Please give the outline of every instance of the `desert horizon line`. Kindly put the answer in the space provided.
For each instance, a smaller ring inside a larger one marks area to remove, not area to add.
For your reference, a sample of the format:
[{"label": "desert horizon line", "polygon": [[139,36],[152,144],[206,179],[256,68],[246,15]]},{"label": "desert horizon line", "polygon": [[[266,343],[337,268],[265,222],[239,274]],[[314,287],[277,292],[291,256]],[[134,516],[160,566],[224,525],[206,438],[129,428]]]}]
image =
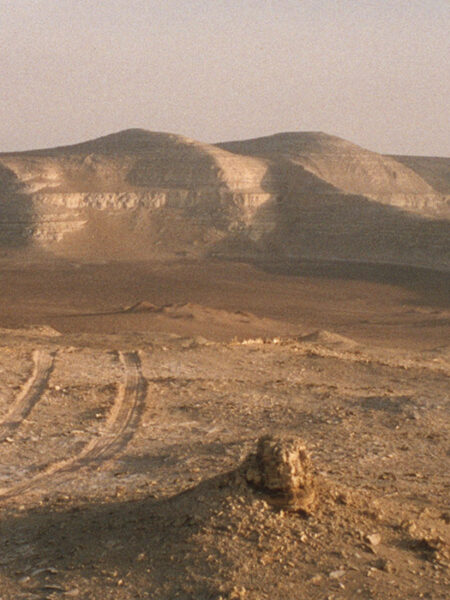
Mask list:
[{"label": "desert horizon line", "polygon": [[0,146],[0,155],[11,155],[50,150],[56,150],[78,146],[129,133],[142,133],[174,137],[189,143],[190,142],[198,143],[207,146],[215,146],[219,147],[226,144],[262,140],[276,137],[300,135],[316,135],[349,143],[364,150],[383,156],[408,156],[422,158],[450,158],[450,156],[439,154],[410,154],[386,152],[378,152],[344,137],[318,129],[316,130],[284,130],[257,136],[223,140],[212,142],[208,142],[179,133],[172,131],[153,130],[145,127],[125,127],[127,128],[117,130],[79,141],[47,146],[36,147],[19,150],[7,150],[3,151]]}]

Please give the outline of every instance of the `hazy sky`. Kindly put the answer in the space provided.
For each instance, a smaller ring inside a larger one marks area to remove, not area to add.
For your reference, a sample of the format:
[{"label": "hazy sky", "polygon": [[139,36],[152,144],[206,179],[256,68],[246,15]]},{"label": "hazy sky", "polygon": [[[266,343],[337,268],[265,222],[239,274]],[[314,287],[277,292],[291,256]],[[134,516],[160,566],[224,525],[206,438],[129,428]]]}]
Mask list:
[{"label": "hazy sky", "polygon": [[323,131],[343,137],[373,150],[388,153],[450,155],[450,34],[450,0],[0,0],[0,151],[45,147],[77,142],[131,127],[173,132],[209,142],[261,136],[282,131]]}]

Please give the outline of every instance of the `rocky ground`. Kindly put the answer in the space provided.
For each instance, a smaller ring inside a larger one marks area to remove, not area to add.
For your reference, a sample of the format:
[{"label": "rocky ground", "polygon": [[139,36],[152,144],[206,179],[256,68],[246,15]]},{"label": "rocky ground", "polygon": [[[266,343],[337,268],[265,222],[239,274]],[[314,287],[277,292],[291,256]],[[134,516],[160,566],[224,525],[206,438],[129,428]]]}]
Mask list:
[{"label": "rocky ground", "polygon": [[[422,289],[346,277],[334,278],[334,295],[329,294],[331,277],[285,278],[291,280],[290,296],[281,301],[282,276],[258,275],[264,282],[266,312],[240,297],[246,320],[239,336],[238,297],[250,270],[240,280],[222,271],[215,280],[230,290],[230,306],[201,291],[210,308],[201,308],[194,293],[178,298],[175,285],[171,308],[157,308],[170,298],[147,293],[136,308],[137,295],[102,296],[117,308],[117,332],[108,331],[111,321],[98,319],[87,328],[83,316],[74,324],[61,276],[53,277],[54,303],[27,292],[27,270],[24,266],[13,287],[4,290],[0,339],[0,595],[2,600],[58,598],[124,599],[382,599],[448,598],[450,530],[448,436],[450,353],[443,295],[433,286]],[[301,439],[311,455],[315,496],[307,506],[275,502],[272,494],[249,483],[245,464],[263,434]],[[15,304],[25,325],[11,327],[13,288],[21,299]],[[140,331],[124,331],[129,318],[148,319]],[[286,318],[276,336],[277,298]],[[3,268],[4,281],[12,282],[15,271]],[[316,289],[316,314],[308,297]],[[298,317],[295,321],[292,299],[296,298]],[[91,313],[99,313],[99,304],[91,304]]]}]

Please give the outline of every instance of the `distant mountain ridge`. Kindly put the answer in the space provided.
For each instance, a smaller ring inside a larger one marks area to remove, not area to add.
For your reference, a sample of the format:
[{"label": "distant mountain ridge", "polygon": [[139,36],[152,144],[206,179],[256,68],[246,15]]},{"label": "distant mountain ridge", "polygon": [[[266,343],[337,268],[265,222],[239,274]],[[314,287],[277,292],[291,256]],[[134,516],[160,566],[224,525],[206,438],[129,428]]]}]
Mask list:
[{"label": "distant mountain ridge", "polygon": [[0,243],[2,247],[42,248],[58,255],[92,259],[148,258],[178,255],[289,259],[298,257],[391,262],[448,268],[450,261],[449,159],[385,156],[369,151],[341,138],[320,132],[289,132],[248,140],[206,144],[176,134],[130,129],[70,146],[0,154]]}]

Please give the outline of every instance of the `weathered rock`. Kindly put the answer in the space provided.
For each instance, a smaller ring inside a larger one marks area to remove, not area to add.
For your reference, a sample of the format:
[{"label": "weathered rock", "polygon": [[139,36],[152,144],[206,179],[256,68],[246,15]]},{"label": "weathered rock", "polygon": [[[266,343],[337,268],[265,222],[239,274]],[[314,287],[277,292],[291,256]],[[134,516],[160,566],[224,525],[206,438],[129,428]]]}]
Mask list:
[{"label": "weathered rock", "polygon": [[370,545],[375,546],[379,545],[381,541],[381,535],[377,533],[374,533],[366,536],[366,540]]},{"label": "weathered rock", "polygon": [[273,259],[300,258],[338,259],[440,267],[448,268],[450,261],[448,246],[450,210],[448,194],[448,159],[431,159],[416,172],[417,161],[409,164],[364,149],[345,140],[319,132],[292,132],[251,140],[211,145],[173,134],[131,129],[79,144],[50,149],[0,154],[0,246],[8,248],[27,247],[74,258],[152,258],[158,256],[205,256],[250,257],[266,255]]},{"label": "weathered rock", "polygon": [[256,487],[268,493],[271,503],[301,511],[310,512],[314,505],[316,498],[316,490],[311,461],[305,445],[302,440],[292,437],[280,437],[264,436],[259,439],[256,454],[250,455],[246,462],[244,469],[246,480]]}]

